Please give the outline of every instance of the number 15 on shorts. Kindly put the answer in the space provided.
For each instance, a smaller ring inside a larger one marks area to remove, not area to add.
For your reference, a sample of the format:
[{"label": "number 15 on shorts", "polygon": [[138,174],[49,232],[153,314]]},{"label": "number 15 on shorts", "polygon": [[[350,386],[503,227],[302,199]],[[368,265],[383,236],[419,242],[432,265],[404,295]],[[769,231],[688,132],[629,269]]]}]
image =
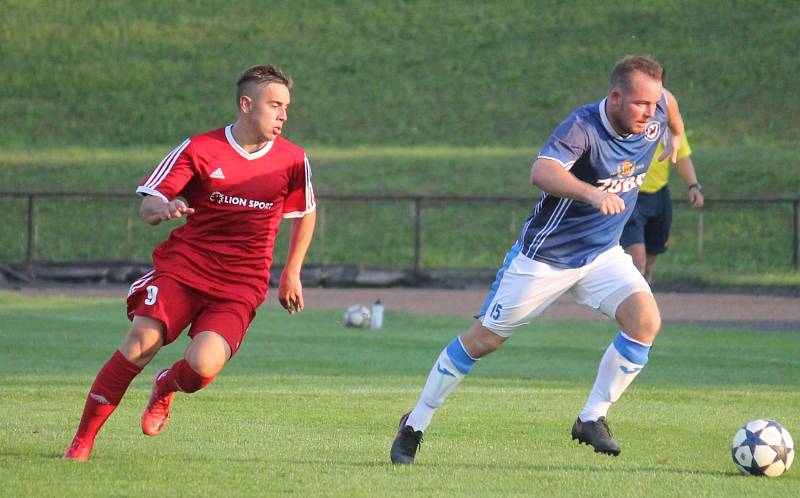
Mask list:
[{"label": "number 15 on shorts", "polygon": [[497,320],[498,319],[503,308],[501,304],[499,303],[495,303],[491,310],[490,315],[490,316],[493,320]]}]

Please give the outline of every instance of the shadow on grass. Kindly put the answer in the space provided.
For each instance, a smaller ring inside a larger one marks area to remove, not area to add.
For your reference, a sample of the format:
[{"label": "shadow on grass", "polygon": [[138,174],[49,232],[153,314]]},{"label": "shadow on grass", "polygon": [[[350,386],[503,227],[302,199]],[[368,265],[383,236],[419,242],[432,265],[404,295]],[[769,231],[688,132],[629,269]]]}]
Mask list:
[{"label": "shadow on grass", "polygon": [[[614,468],[586,465],[560,465],[556,466],[543,464],[510,464],[506,465],[485,463],[417,463],[413,465],[394,465],[389,462],[387,454],[386,460],[353,461],[335,461],[328,459],[305,459],[285,460],[278,458],[265,458],[264,462],[270,461],[280,464],[322,466],[340,466],[357,469],[362,468],[379,468],[388,467],[395,468],[402,472],[412,472],[412,469],[440,469],[450,471],[455,471],[460,469],[499,470],[505,471],[512,470],[541,472],[568,471],[585,473],[630,475],[643,474],[666,474],[684,476],[692,475],[714,477],[742,477],[738,471],[717,471],[690,469],[680,469],[650,466],[633,468]],[[63,460],[63,453],[51,451],[40,451],[35,455],[44,460],[59,460],[71,464],[76,463],[68,460]],[[29,458],[32,453],[21,450],[5,449],[0,452],[0,457]],[[128,456],[107,454],[94,456],[89,462],[100,462],[125,458]],[[254,459],[226,455],[219,458],[225,462],[253,463]],[[208,462],[208,458],[197,457],[197,462]],[[188,462],[195,459],[190,457],[183,460]]]},{"label": "shadow on grass", "polygon": [[[389,467],[401,469],[442,469],[451,471],[461,469],[538,471],[543,472],[552,472],[553,470],[603,474],[652,474],[657,473],[687,476],[691,475],[721,477],[738,477],[742,475],[737,471],[718,471],[656,467],[619,468],[597,467],[589,465],[561,465],[557,466],[542,464],[510,464],[506,465],[485,463],[418,463],[411,465],[396,465],[389,463],[388,454],[386,460],[354,461],[334,461],[326,459],[306,459],[284,460],[279,458],[266,460],[292,465],[333,466],[341,466],[351,468],[374,468]],[[224,457],[225,462],[252,462],[252,459],[233,457]],[[197,461],[208,461],[199,459]]]},{"label": "shadow on grass", "polygon": [[660,467],[617,468],[599,467],[575,465],[560,465],[556,467],[550,465],[540,464],[524,465],[518,464],[508,465],[486,464],[445,464],[435,463],[433,464],[422,464],[422,466],[448,469],[452,468],[511,469],[542,471],[552,472],[555,469],[561,471],[565,470],[603,474],[642,474],[659,473],[680,475],[685,476],[690,475],[713,476],[740,476],[740,472],[728,471],[707,471],[692,469],[676,469]]}]

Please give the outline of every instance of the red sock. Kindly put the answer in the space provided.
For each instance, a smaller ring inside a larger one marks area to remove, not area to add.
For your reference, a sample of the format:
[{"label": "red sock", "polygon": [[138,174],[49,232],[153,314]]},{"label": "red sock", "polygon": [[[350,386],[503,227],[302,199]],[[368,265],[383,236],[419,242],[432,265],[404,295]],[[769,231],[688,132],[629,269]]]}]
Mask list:
[{"label": "red sock", "polygon": [[87,441],[92,441],[102,426],[120,402],[132,380],[140,373],[142,369],[125,358],[119,351],[115,351],[114,355],[105,363],[98,373],[90,389],[76,435],[80,439]]},{"label": "red sock", "polygon": [[205,377],[201,376],[193,370],[185,359],[181,359],[175,363],[172,367],[159,377],[156,383],[159,397],[174,392],[179,391],[187,393],[192,393],[198,391],[212,382],[215,377]]}]

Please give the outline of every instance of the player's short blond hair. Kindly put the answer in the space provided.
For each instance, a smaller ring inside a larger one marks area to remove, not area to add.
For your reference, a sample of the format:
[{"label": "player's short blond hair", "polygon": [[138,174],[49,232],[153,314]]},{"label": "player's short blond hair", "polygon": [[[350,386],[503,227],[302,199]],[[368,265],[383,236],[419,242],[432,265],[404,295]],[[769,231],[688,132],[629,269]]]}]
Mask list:
[{"label": "player's short blond hair", "polygon": [[288,76],[277,66],[270,64],[258,65],[249,68],[240,75],[237,81],[237,106],[242,96],[246,94],[252,84],[258,86],[271,83],[279,83],[291,89],[292,79]]},{"label": "player's short blond hair", "polygon": [[663,69],[657,61],[648,56],[628,55],[619,60],[612,71],[610,77],[610,89],[617,88],[627,91],[631,89],[631,75],[635,72],[639,72],[644,74],[657,81],[663,81]]}]

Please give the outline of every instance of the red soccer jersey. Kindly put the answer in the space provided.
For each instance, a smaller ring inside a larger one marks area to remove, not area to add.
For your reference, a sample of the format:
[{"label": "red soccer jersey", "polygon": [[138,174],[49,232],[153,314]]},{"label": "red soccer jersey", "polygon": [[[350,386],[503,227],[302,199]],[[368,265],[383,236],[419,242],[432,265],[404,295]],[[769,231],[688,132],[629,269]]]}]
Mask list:
[{"label": "red soccer jersey", "polygon": [[158,272],[169,275],[181,283],[223,299],[242,301],[257,309],[267,294],[275,238],[282,218],[301,217],[315,209],[316,203],[311,182],[310,166],[303,149],[279,136],[256,153],[248,153],[235,142],[230,126],[189,138],[167,155],[137,189],[138,194],[159,196],[167,201],[181,195],[196,212],[187,216],[185,224],[173,230],[168,239],[156,247],[153,253],[153,265]]}]

